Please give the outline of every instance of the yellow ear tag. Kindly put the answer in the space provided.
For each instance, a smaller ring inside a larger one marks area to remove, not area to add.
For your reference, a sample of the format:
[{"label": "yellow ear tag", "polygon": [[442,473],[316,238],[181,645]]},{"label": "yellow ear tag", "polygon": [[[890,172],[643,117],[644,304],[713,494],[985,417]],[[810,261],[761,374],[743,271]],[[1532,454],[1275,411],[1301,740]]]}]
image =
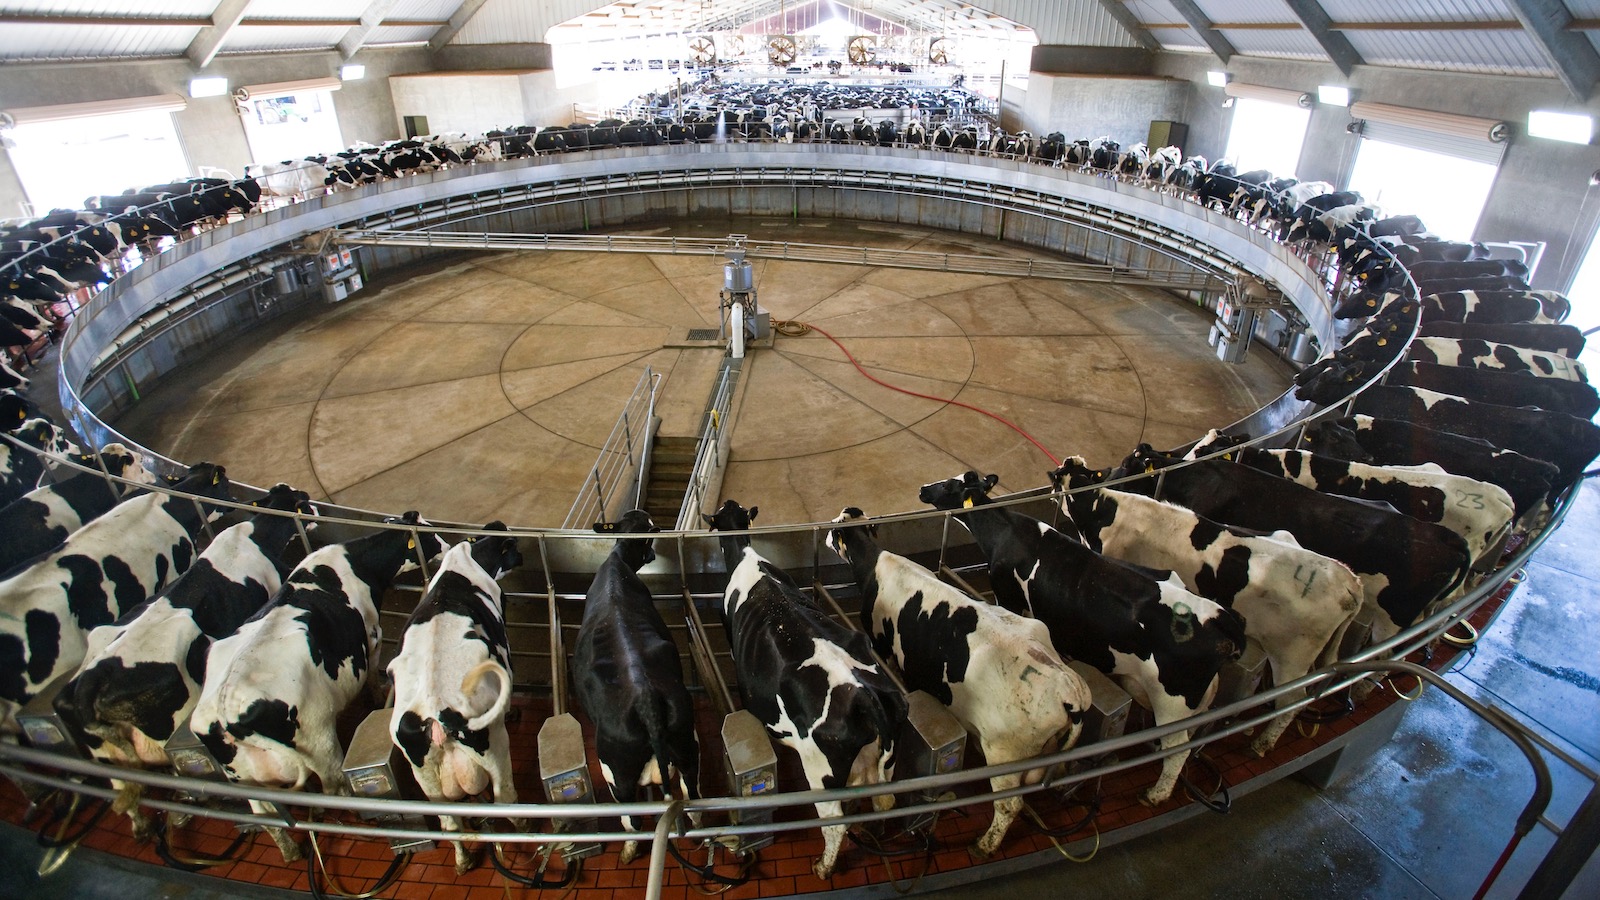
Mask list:
[{"label": "yellow ear tag", "polygon": [[1153,463],[1146,463],[1144,470],[1145,473],[1153,472],[1155,468]]},{"label": "yellow ear tag", "polygon": [[214,486],[218,484],[220,480],[220,476],[214,473],[212,485]]},{"label": "yellow ear tag", "polygon": [[974,503],[972,497],[966,497],[963,502],[963,508],[969,508],[973,507]]},{"label": "yellow ear tag", "polygon": [[1375,307],[1377,304],[1376,298],[1368,300],[1366,305],[1370,307]]},{"label": "yellow ear tag", "polygon": [[1232,453],[1225,453],[1222,458],[1227,461],[1232,461],[1234,457]]},{"label": "yellow ear tag", "polygon": [[1387,338],[1378,338],[1377,345],[1381,347],[1386,346],[1387,342]]},{"label": "yellow ear tag", "polygon": [[409,540],[408,539],[407,548],[409,550],[414,550],[416,547],[416,543],[414,538]]}]

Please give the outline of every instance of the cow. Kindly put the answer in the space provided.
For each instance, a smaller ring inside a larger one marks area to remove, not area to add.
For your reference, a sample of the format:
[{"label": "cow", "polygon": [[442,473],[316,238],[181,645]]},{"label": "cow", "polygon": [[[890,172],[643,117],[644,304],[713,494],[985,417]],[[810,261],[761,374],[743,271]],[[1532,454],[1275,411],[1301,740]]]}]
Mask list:
[{"label": "cow", "polygon": [[1150,162],[1141,176],[1146,182],[1157,186],[1158,190],[1174,184],[1182,166],[1183,158],[1181,149],[1176,146],[1166,146],[1152,152]]},{"label": "cow", "polygon": [[[20,447],[7,440],[0,440],[0,505],[8,505],[37,487],[46,469],[56,467],[56,457],[82,453],[63,430],[45,418],[30,415],[26,407],[16,407],[16,415],[8,415],[5,410],[12,404],[0,402],[0,428],[24,446]],[[4,428],[10,422],[18,422],[15,428]]]},{"label": "cow", "polygon": [[1196,199],[1204,207],[1210,208],[1214,204],[1220,208],[1226,208],[1236,186],[1235,179],[1238,170],[1232,163],[1218,159],[1200,178],[1195,188]]},{"label": "cow", "polygon": [[1179,194],[1194,192],[1202,183],[1206,173],[1208,163],[1204,157],[1193,155],[1184,158],[1169,182]]},{"label": "cow", "polygon": [[[0,573],[8,572],[20,564],[61,544],[71,533],[112,508],[123,499],[128,488],[106,479],[98,472],[83,472],[75,476],[40,487],[0,509],[0,533],[7,537],[0,545]],[[98,456],[84,455],[68,457],[70,461],[89,468],[103,466],[106,473],[140,483],[153,483],[154,477],[144,468],[142,455],[117,442],[104,446]]]},{"label": "cow", "polygon": [[[1216,693],[1218,673],[1225,662],[1238,658],[1246,647],[1245,624],[1239,614],[1174,584],[1104,557],[1042,522],[1008,508],[993,505],[988,495],[999,478],[970,471],[959,476],[921,486],[918,499],[941,510],[958,510],[955,518],[972,534],[986,559],[997,602],[1014,613],[1030,615],[1045,623],[1057,652],[1124,680],[1130,694],[1150,709],[1158,727],[1207,710]],[[1184,749],[1164,758],[1157,781],[1139,796],[1142,803],[1154,806],[1170,798],[1190,751]],[[1188,742],[1187,730],[1161,738],[1161,749],[1170,750]]]},{"label": "cow", "polygon": [[1162,477],[1128,482],[1126,490],[1152,496],[1160,484],[1161,500],[1182,505],[1209,519],[1262,532],[1289,531],[1302,547],[1345,563],[1363,580],[1364,606],[1375,613],[1374,638],[1382,641],[1415,622],[1432,604],[1449,596],[1462,584],[1470,568],[1470,553],[1463,538],[1440,526],[1418,521],[1387,508],[1326,494],[1219,458],[1179,465],[1142,444],[1118,468],[1105,473],[1110,478],[1164,469]]},{"label": "cow", "polygon": [[[233,632],[277,591],[286,567],[281,560],[286,544],[297,535],[293,518],[265,512],[220,532],[190,567],[164,590],[111,625],[102,625],[89,633],[84,661],[54,702],[55,707],[95,760],[129,766],[170,766],[164,744],[192,713],[212,642]],[[280,483],[252,505],[268,511],[316,513],[307,494]],[[137,806],[142,790],[137,782],[112,782],[119,792],[112,811],[128,815],[135,837],[144,837],[148,824]]]},{"label": "cow", "polygon": [[[1094,479],[1083,458],[1071,457],[1049,475],[1057,490],[1077,488],[1060,496],[1062,509],[1087,547],[1112,558],[1176,574],[1188,590],[1243,615],[1245,636],[1260,645],[1272,667],[1274,683],[1283,685],[1335,660],[1345,631],[1361,606],[1363,594],[1361,580],[1345,564],[1300,547],[1287,531],[1263,536],[1208,520],[1185,508],[1133,493],[1088,487]],[[1287,712],[1271,721],[1252,741],[1251,750],[1260,757],[1272,749],[1295,715]],[[1277,700],[1279,708],[1293,703],[1295,698],[1286,694]]]},{"label": "cow", "polygon": [[1524,521],[1528,514],[1541,508],[1561,474],[1554,464],[1512,451],[1499,449],[1486,441],[1397,420],[1358,415],[1321,423],[1306,433],[1302,446],[1316,454],[1384,466],[1405,466],[1436,465],[1448,472],[1499,486],[1512,498],[1516,517]]},{"label": "cow", "polygon": [[1551,291],[1474,291],[1425,295],[1421,301],[1422,321],[1427,322],[1444,320],[1480,324],[1558,324],[1570,313],[1571,303],[1564,295]]},{"label": "cow", "polygon": [[1443,337],[1459,339],[1475,339],[1557,354],[1572,359],[1578,358],[1585,346],[1585,338],[1579,329],[1572,325],[1518,323],[1512,324],[1484,324],[1436,321],[1424,322],[1418,334],[1423,337]]},{"label": "cow", "polygon": [[[402,572],[416,566],[418,557],[436,558],[446,548],[435,534],[413,530],[424,523],[415,511],[385,522],[401,526],[313,551],[296,566],[270,600],[234,633],[212,645],[201,691],[190,719],[190,728],[233,781],[300,790],[314,774],[327,794],[342,791],[344,784],[340,767],[343,757],[334,720],[363,688],[373,664],[381,630],[375,599]],[[301,858],[300,849],[281,828],[267,829],[288,862]],[[257,812],[267,811],[258,801],[250,801]]]},{"label": "cow", "polygon": [[1111,139],[1107,136],[1103,136],[1090,142],[1087,168],[1100,171],[1111,172],[1116,168],[1120,157],[1120,143]]},{"label": "cow", "polygon": [[1527,279],[1528,267],[1520,261],[1500,259],[1479,259],[1467,261],[1451,261],[1417,260],[1403,266],[1397,262],[1372,267],[1358,273],[1356,278],[1365,285],[1365,289],[1378,292],[1400,289],[1407,276],[1420,285],[1446,279],[1493,277],[1499,276]]},{"label": "cow", "polygon": [[1402,362],[1391,368],[1385,381],[1388,385],[1421,387],[1441,393],[1507,406],[1531,406],[1588,419],[1600,411],[1600,393],[1588,383],[1546,378],[1534,378],[1492,369],[1477,369],[1418,362]]},{"label": "cow", "polygon": [[[15,712],[54,678],[74,670],[83,660],[90,630],[113,622],[149,598],[190,567],[195,553],[194,535],[202,523],[202,506],[186,497],[154,493],[133,497],[71,535],[63,544],[0,581],[0,723],[0,731],[16,732]],[[177,491],[213,498],[226,498],[230,486],[222,467],[200,462],[175,487]]]},{"label": "cow", "polygon": [[1497,446],[1556,464],[1561,473],[1554,489],[1563,490],[1582,476],[1585,468],[1600,452],[1600,427],[1585,419],[1545,410],[1477,402],[1420,388],[1377,385],[1357,396],[1352,412],[1380,418],[1400,419],[1423,426],[1487,440]]},{"label": "cow", "polygon": [[[1339,233],[1376,218],[1380,210],[1375,206],[1361,201],[1314,213],[1308,216],[1297,216],[1289,226],[1284,238],[1285,242],[1294,243],[1302,241],[1333,243]],[[1331,193],[1323,197],[1337,196]]]},{"label": "cow", "polygon": [[1433,464],[1410,467],[1373,465],[1319,455],[1303,450],[1241,448],[1233,456],[1239,463],[1325,493],[1386,503],[1398,511],[1418,520],[1440,524],[1464,538],[1474,561],[1480,564],[1494,562],[1485,555],[1499,547],[1515,516],[1515,506],[1508,493],[1496,485],[1453,474]]},{"label": "cow", "polygon": [[[755,552],[747,535],[722,535],[720,545],[729,579],[722,609],[744,706],[763,724],[773,740],[797,752],[810,789],[818,790],[886,783],[893,778],[896,742],[906,716],[907,701],[873,659],[866,636],[831,619],[802,594],[789,575]],[[757,517],[758,507],[747,509],[728,499],[714,516],[702,516],[714,531],[746,531]],[[824,850],[811,869],[820,880],[832,876],[847,826],[823,825]],[[844,814],[841,800],[816,803],[818,818],[836,818]],[[886,793],[871,798],[876,811],[893,808],[894,795]]]},{"label": "cow", "polygon": [[7,298],[0,301],[0,316],[17,328],[39,331],[47,330],[53,327],[55,323],[41,315],[34,306],[18,298]]},{"label": "cow", "polygon": [[262,195],[300,200],[326,193],[329,176],[329,171],[322,161],[309,157],[304,159],[262,164],[247,167],[246,174],[258,182]]},{"label": "cow", "polygon": [[[594,724],[596,752],[612,796],[619,803],[635,803],[638,789],[656,785],[681,798],[699,798],[699,746],[694,727],[693,705],[684,682],[679,653],[649,591],[636,572],[655,558],[652,539],[630,539],[624,535],[660,532],[644,510],[632,510],[613,523],[595,525],[596,532],[620,535],[588,589],[583,618],[571,662],[571,681],[580,704]],[[621,851],[620,864],[627,865],[637,855],[638,841],[627,841]],[[621,817],[627,831],[637,830],[632,816]]]},{"label": "cow", "polygon": [[[497,521],[483,526],[490,534],[454,545],[447,551],[401,635],[396,653],[386,669],[394,689],[394,707],[389,726],[392,744],[406,757],[421,789],[430,801],[458,801],[492,787],[495,803],[516,804],[505,715],[512,693],[511,662],[499,578],[522,563],[516,538],[505,534],[505,525]],[[463,843],[455,843],[456,873],[465,873],[473,865]],[[444,831],[461,831],[460,817],[440,815]]]},{"label": "cow", "polygon": [[1337,208],[1361,204],[1364,198],[1358,191],[1332,191],[1305,198],[1286,220],[1281,222],[1278,233],[1279,240],[1293,243],[1305,238],[1304,231],[1317,216]]},{"label": "cow", "polygon": [[13,368],[10,362],[0,356],[0,390],[25,389],[31,384],[31,380]]},{"label": "cow", "polygon": [[[1539,377],[1587,383],[1586,369],[1582,363],[1557,353],[1526,349],[1512,345],[1481,340],[1433,337],[1419,337],[1407,344],[1405,358],[1410,361],[1431,363],[1468,368],[1493,369]],[[1392,358],[1402,345],[1399,340],[1392,340],[1380,335],[1367,335],[1351,342],[1339,351],[1338,355],[1346,359],[1354,358],[1376,361]]]},{"label": "cow", "polygon": [[[879,655],[896,661],[909,689],[925,691],[943,703],[968,732],[977,738],[987,765],[998,765],[1070,749],[1077,742],[1092,695],[1080,676],[1060,660],[1044,623],[971,598],[904,557],[882,550],[875,541],[876,530],[858,507],[846,507],[824,538],[829,548],[847,563],[862,594],[861,621]],[[987,858],[998,848],[1025,801],[1018,796],[995,801],[992,824],[973,846],[976,855]],[[998,793],[1041,781],[1046,771],[1035,769],[991,778],[991,789]]]}]

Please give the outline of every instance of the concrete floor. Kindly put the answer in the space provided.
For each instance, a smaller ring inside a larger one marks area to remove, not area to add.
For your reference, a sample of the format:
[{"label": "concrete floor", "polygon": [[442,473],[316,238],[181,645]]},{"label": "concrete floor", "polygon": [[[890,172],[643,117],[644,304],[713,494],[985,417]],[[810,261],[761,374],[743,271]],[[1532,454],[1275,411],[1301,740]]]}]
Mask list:
[{"label": "concrete floor", "polygon": [[[645,365],[667,375],[658,409],[665,435],[696,435],[722,351],[675,348],[690,328],[715,328],[721,257],[523,252],[461,256],[407,280],[391,280],[335,308],[320,307],[273,335],[250,335],[158,387],[118,424],[132,437],[183,461],[222,461],[235,478],[263,486],[282,480],[345,505],[391,511],[410,509],[447,521],[559,525]],[[812,322],[841,340],[876,376],[927,395],[962,400],[1011,419],[1058,455],[1079,454],[1097,465],[1115,462],[1142,441],[1170,448],[1238,418],[1282,392],[1290,372],[1259,348],[1243,366],[1218,362],[1204,340],[1210,319],[1198,309],[1153,289],[783,261],[755,261],[756,290],[774,319]],[[723,495],[762,507],[762,524],[826,520],[851,503],[874,514],[917,509],[917,486],[971,468],[1000,474],[1004,490],[1042,486],[1050,463],[1030,442],[992,420],[952,405],[898,394],[862,378],[832,343],[816,332],[752,352]],[[1039,255],[974,237],[891,224],[740,219],[673,225],[675,233],[962,253]]]}]

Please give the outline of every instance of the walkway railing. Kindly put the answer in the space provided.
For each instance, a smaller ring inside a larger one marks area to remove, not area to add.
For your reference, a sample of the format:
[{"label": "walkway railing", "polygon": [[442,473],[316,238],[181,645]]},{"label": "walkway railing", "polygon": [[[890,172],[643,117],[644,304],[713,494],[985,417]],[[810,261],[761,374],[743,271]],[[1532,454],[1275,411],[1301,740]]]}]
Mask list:
[{"label": "walkway railing", "polygon": [[674,528],[677,532],[699,530],[703,524],[699,516],[704,510],[707,498],[711,497],[714,486],[720,484],[720,476],[727,463],[727,450],[731,409],[741,370],[738,360],[725,359],[709,402],[696,450],[688,488]]},{"label": "walkway railing", "polygon": [[655,403],[662,376],[646,366],[595,461],[561,527],[565,529],[585,528],[595,523],[608,522],[623,494],[627,496],[625,509],[637,507],[644,490],[643,477],[648,471],[649,453],[654,422]]}]

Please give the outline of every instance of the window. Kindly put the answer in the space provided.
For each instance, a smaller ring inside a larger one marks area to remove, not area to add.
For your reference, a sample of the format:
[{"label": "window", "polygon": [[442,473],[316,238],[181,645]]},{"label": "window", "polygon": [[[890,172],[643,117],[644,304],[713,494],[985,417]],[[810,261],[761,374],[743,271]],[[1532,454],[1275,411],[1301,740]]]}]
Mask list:
[{"label": "window", "polygon": [[1225,156],[1234,162],[1240,172],[1265,169],[1280,177],[1293,176],[1297,168],[1310,116],[1309,110],[1280,103],[1240,97],[1234,100],[1233,116]]},{"label": "window", "polygon": [[1587,330],[1600,325],[1600,230],[1593,238],[1567,294],[1573,307],[1567,322],[1582,330]]},{"label": "window", "polygon": [[1419,216],[1430,231],[1449,239],[1467,241],[1471,239],[1497,173],[1497,167],[1487,163],[1377,140],[1362,139],[1350,183],[1350,189],[1360,192],[1365,200],[1380,205],[1387,215],[1411,214]]},{"label": "window", "polygon": [[276,162],[316,155],[333,153],[345,148],[334,109],[332,92],[327,90],[309,90],[295,93],[266,96],[252,96],[247,102],[243,120],[253,159],[258,163]]},{"label": "window", "polygon": [[[87,196],[118,194],[128,189],[179,180],[188,176],[189,167],[169,111],[141,111],[20,124],[7,134],[13,145],[8,152],[35,215],[53,208],[82,208]],[[23,210],[6,210],[7,214],[28,213]]]}]

